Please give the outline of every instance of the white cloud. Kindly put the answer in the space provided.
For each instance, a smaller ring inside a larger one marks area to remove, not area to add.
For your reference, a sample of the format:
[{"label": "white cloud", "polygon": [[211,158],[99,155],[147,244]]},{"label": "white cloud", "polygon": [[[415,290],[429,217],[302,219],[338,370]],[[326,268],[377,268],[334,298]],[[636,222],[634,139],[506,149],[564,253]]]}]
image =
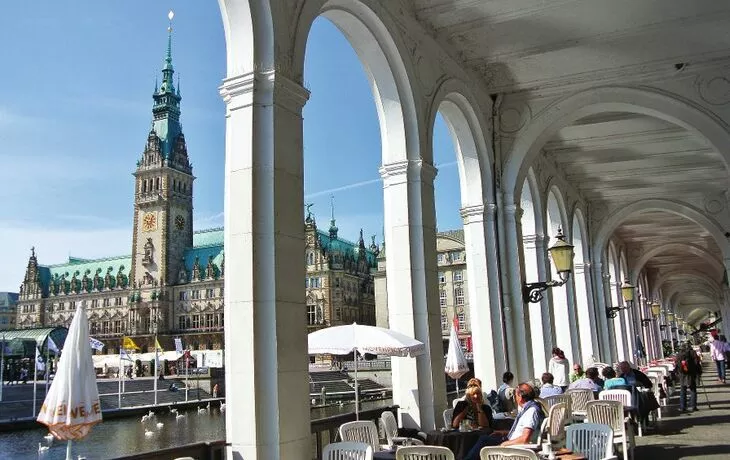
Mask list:
[{"label": "white cloud", "polygon": [[85,258],[98,258],[130,254],[132,249],[131,228],[108,228],[92,230],[80,229],[41,228],[28,225],[0,222],[0,238],[4,264],[0,264],[0,291],[17,292],[23,279],[31,247],[35,247],[40,265],[48,265],[66,262],[69,255]]}]

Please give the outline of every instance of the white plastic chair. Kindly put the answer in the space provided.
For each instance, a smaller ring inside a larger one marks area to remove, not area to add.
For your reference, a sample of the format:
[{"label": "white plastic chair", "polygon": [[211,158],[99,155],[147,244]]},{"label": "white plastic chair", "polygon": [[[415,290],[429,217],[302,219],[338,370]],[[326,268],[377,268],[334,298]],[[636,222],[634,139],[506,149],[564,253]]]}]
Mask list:
[{"label": "white plastic chair", "polygon": [[453,453],[449,448],[440,446],[407,446],[405,447],[400,447],[396,452],[396,460],[455,460],[455,457]]},{"label": "white plastic chair", "polygon": [[606,425],[612,428],[614,437],[613,440],[614,444],[622,444],[624,459],[634,458],[634,441],[632,425],[626,422],[623,413],[623,405],[621,401],[609,400],[600,400],[587,403],[587,409],[586,422]]},{"label": "white plastic chair", "polygon": [[398,425],[393,413],[389,411],[384,411],[381,415],[381,419],[388,444],[388,446],[403,444],[423,445],[422,441],[418,439],[409,437],[398,436]]},{"label": "white plastic chair", "polygon": [[555,395],[549,396],[543,399],[545,401],[548,411],[554,404],[561,403],[565,404],[568,412],[568,414],[572,414],[572,397],[567,394],[561,394],[559,395]]},{"label": "white plastic chair", "polygon": [[586,389],[568,389],[565,394],[569,396],[571,400],[571,408],[572,416],[574,421],[580,421],[584,420],[586,413],[586,406],[588,402],[596,400],[592,390]]},{"label": "white plastic chair", "polygon": [[661,407],[666,405],[666,398],[661,398],[661,394],[660,375],[653,373],[646,374],[647,375],[652,384],[652,390],[656,399],[659,403],[659,407],[651,413],[655,413],[655,419],[660,421],[662,417],[661,412]]},{"label": "white plastic chair", "polygon": [[384,449],[382,447],[379,443],[379,438],[376,424],[371,420],[365,421],[355,421],[342,424],[339,428],[339,433],[340,437],[343,442],[359,442],[367,444],[371,447],[373,452],[378,452]]},{"label": "white plastic chair", "polygon": [[483,447],[480,452],[480,460],[539,460],[539,459],[536,453],[528,449],[517,447]]},{"label": "white plastic chair", "polygon": [[326,445],[323,449],[322,460],[373,460],[373,450],[371,446],[365,443],[359,442],[336,442]]},{"label": "white plastic chair", "polygon": [[610,426],[606,425],[589,423],[582,423],[566,427],[566,448],[576,453],[582,454],[589,460],[610,460],[615,459],[613,447],[613,431]]},{"label": "white plastic chair", "polygon": [[443,415],[444,425],[445,427],[450,428],[452,427],[451,422],[452,424],[454,409],[452,408],[443,411]]},{"label": "white plastic chair", "polygon": [[547,442],[551,444],[555,444],[565,439],[565,429],[569,414],[567,405],[563,402],[557,403],[550,407],[549,414],[547,419],[548,421],[546,429]]},{"label": "white plastic chair", "polygon": [[[604,390],[599,393],[599,401],[607,400],[620,401],[624,407],[639,407],[633,403],[634,397],[633,399],[632,394],[629,390],[617,389],[612,389],[610,390]],[[641,420],[637,420],[638,430],[638,436],[642,438],[643,433]]]}]

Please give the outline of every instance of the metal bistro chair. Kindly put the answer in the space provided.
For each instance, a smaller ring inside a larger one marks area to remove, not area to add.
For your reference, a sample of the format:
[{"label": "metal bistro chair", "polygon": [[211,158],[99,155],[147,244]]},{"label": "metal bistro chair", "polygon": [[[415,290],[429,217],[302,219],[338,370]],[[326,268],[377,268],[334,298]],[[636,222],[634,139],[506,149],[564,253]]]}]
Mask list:
[{"label": "metal bistro chair", "polygon": [[480,452],[480,460],[539,460],[537,454],[532,450],[516,447],[483,447]]},{"label": "metal bistro chair", "polygon": [[571,409],[573,421],[577,422],[585,420],[587,402],[596,400],[592,390],[586,389],[568,389],[565,394],[571,397]]},{"label": "metal bistro chair", "polygon": [[399,447],[396,453],[396,460],[455,460],[455,457],[453,453],[449,448],[440,446],[406,446],[404,447]]},{"label": "metal bistro chair", "polygon": [[394,415],[391,411],[384,411],[381,415],[380,419],[383,426],[387,441],[389,446],[405,444],[421,445],[424,443],[420,439],[402,436],[398,436],[398,425]]},{"label": "metal bistro chair", "polygon": [[365,443],[359,442],[336,442],[326,445],[323,449],[322,460],[373,460],[373,450],[371,446]]},{"label": "metal bistro chair", "polygon": [[380,443],[376,424],[371,420],[365,421],[356,421],[344,423],[339,428],[339,433],[340,437],[343,442],[360,442],[368,444],[372,448],[373,452],[379,452],[384,450]]},{"label": "metal bistro chair", "polygon": [[623,413],[623,406],[621,401],[605,400],[588,402],[586,421],[590,423],[609,425],[613,431],[613,444],[622,444],[622,449],[624,459],[634,459],[634,441],[632,425],[626,422]]},{"label": "metal bistro chair", "polygon": [[582,454],[589,460],[613,460],[617,458],[614,454],[613,443],[613,431],[610,426],[601,424],[585,423],[580,423],[566,427],[566,448],[576,453]]}]

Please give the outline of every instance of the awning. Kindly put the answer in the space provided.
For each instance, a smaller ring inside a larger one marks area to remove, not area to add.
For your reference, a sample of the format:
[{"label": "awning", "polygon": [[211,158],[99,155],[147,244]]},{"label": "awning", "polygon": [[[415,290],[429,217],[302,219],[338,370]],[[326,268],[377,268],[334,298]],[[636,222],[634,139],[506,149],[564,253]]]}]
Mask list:
[{"label": "awning", "polygon": [[64,327],[52,327],[48,328],[15,329],[0,331],[0,342],[7,344],[6,349],[8,356],[35,357],[35,347],[39,348],[42,354],[46,355],[47,341],[49,336],[60,350],[62,349],[66,339],[68,329]]}]

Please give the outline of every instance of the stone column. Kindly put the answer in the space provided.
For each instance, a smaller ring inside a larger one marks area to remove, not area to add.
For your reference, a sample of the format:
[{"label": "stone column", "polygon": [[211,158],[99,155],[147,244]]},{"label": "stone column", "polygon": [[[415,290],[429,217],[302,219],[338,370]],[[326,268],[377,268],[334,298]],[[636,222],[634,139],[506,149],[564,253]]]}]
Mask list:
[{"label": "stone column", "polygon": [[511,323],[507,329],[507,339],[511,371],[515,374],[517,381],[522,381],[532,377],[533,366],[532,357],[533,350],[531,338],[529,315],[525,308],[522,296],[522,288],[523,280],[519,254],[518,223],[518,212],[519,208],[514,202],[513,197],[505,194],[503,198],[503,231],[507,257],[505,262],[507,283],[505,289],[508,293],[507,299],[510,303],[505,309],[505,314],[510,316]]},{"label": "stone column", "polygon": [[[588,358],[592,356],[596,357],[600,354],[598,350],[598,336],[596,328],[597,322],[592,299],[588,294],[592,289],[590,281],[590,262],[578,263],[574,265],[574,272],[573,281],[575,297],[575,303],[577,310],[577,328],[579,332],[580,342],[579,355],[576,356],[576,362],[585,363]],[[582,309],[580,305],[586,305]]]},{"label": "stone column", "polygon": [[610,305],[606,296],[604,275],[602,269],[602,262],[597,262],[593,266],[594,293],[596,297],[596,305],[595,312],[597,316],[596,333],[601,335],[600,352],[599,361],[609,364],[613,362],[613,356],[611,350],[611,344],[610,337],[611,331],[609,328],[610,321],[607,317],[606,310]]},{"label": "stone column", "polygon": [[403,425],[411,427],[417,426],[424,430],[434,430],[446,405],[446,397],[443,350],[438,291],[435,212],[433,183],[437,171],[433,166],[420,160],[406,160],[383,165],[380,170],[384,183],[384,216],[387,253],[386,263],[389,323],[391,328],[426,343],[427,353],[417,358],[392,358],[393,401],[399,406]]},{"label": "stone column", "polygon": [[[495,206],[491,204],[491,219],[485,220],[485,206],[477,205],[461,208],[461,214],[464,225],[465,246],[467,262],[468,290],[474,358],[474,375],[481,379],[486,388],[496,388],[501,376],[498,372],[505,368],[503,350],[501,322],[498,290],[495,291],[497,303],[493,303],[491,276],[499,276],[490,272],[490,264],[496,266],[495,248],[487,248],[494,244],[494,239],[489,240],[487,226],[493,225]],[[490,252],[493,261],[488,261]]]},{"label": "stone column", "polygon": [[303,156],[301,111],[309,93],[298,84],[272,71],[258,71],[225,79],[220,91],[226,105],[225,209],[226,286],[225,291],[225,345],[226,387],[235,390],[227,392],[226,439],[230,443],[228,458],[254,460],[284,459],[309,460],[311,443],[308,387],[307,328],[303,282],[305,276],[303,214]]},{"label": "stone column", "polygon": [[[550,319],[545,320],[544,315],[549,315],[548,307],[550,303],[547,291],[540,303],[526,303],[525,305],[531,319],[531,338],[534,346],[532,355],[533,361],[532,377],[540,375],[546,371],[551,355],[551,348],[554,342],[549,332]],[[544,252],[543,235],[522,235],[523,253],[524,279],[528,282],[535,282],[546,279],[544,267],[545,258],[538,255]]]},{"label": "stone column", "polygon": [[[546,365],[542,371],[536,370],[541,373],[533,376],[537,377],[547,370],[547,364],[550,360],[552,356],[552,349],[557,343],[555,331],[554,314],[554,289],[564,289],[564,285],[560,287],[550,288],[544,292],[544,296],[539,305],[530,304],[530,318],[534,324],[535,319],[539,317],[541,320],[544,338],[543,343],[543,352]],[[550,261],[546,250],[549,245],[550,236],[544,235],[535,235],[535,251],[537,259],[538,273],[538,279],[533,281],[546,281],[551,279],[551,274]],[[539,312],[535,311],[534,306],[540,308]]]}]

